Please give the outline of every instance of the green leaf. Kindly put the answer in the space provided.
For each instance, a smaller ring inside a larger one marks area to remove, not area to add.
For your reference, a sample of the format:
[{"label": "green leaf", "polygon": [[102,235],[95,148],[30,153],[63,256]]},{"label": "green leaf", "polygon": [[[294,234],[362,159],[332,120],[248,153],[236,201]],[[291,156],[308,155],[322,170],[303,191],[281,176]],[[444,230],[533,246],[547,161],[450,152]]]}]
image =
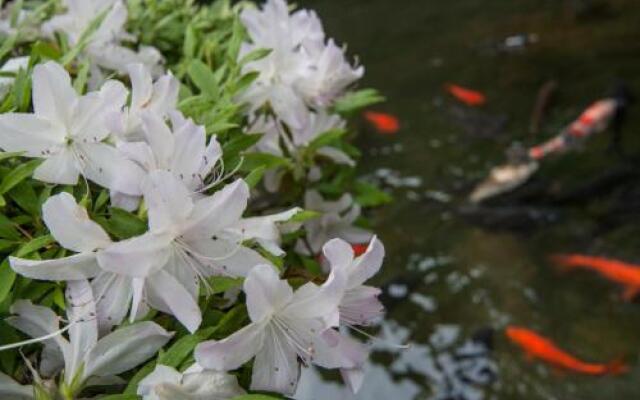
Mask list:
[{"label": "green leaf", "polygon": [[24,152],[0,152],[0,161],[13,158],[20,156],[24,154]]},{"label": "green leaf", "polygon": [[55,60],[59,59],[62,55],[59,49],[48,42],[38,41],[32,46],[32,50],[31,52],[32,56],[37,56],[42,59],[51,59]]},{"label": "green leaf", "polygon": [[20,240],[21,236],[17,229],[15,228],[16,224],[3,214],[0,214],[0,238],[8,239],[13,240]]},{"label": "green leaf", "polygon": [[245,394],[247,395],[243,395],[232,398],[231,400],[281,400],[284,398],[282,397],[276,397],[268,395],[260,394]]},{"label": "green leaf", "polygon": [[30,181],[23,181],[12,189],[7,195],[20,207],[31,215],[34,216],[39,216],[41,211],[39,200],[37,195]]},{"label": "green leaf", "polygon": [[178,340],[165,352],[159,357],[157,363],[160,364],[169,366],[177,369],[191,353],[197,344],[209,338],[215,331],[215,327],[212,327],[203,329],[191,335],[184,336]]},{"label": "green leaf", "polygon": [[135,394],[117,394],[115,395],[109,395],[104,397],[100,397],[100,400],[136,400],[141,398],[141,397]]},{"label": "green leaf", "polygon": [[252,171],[260,167],[263,167],[267,169],[276,168],[276,167],[289,165],[292,163],[289,159],[275,155],[267,153],[250,153],[242,155],[244,159],[240,170],[246,172]]},{"label": "green leaf", "polygon": [[134,396],[137,390],[138,384],[148,375],[154,371],[156,364],[156,360],[152,360],[139,369],[132,378],[130,378],[126,388],[124,392],[125,395]]},{"label": "green leaf", "polygon": [[42,236],[35,238],[31,240],[22,246],[16,253],[16,257],[24,257],[50,244],[55,242],[53,238],[50,234],[47,234]]},{"label": "green leaf", "polygon": [[258,142],[262,136],[262,134],[241,134],[232,139],[226,143],[222,147],[225,158],[231,158],[236,156],[242,151],[252,146]]},{"label": "green leaf", "polygon": [[228,290],[242,286],[244,279],[242,278],[237,278],[221,276],[216,276],[209,279],[208,281],[212,289],[212,294],[217,294],[222,293]]},{"label": "green leaf", "polygon": [[393,200],[392,196],[373,185],[362,181],[355,182],[355,198],[356,202],[362,206],[367,207],[373,207],[378,206],[389,203]]},{"label": "green leaf", "polygon": [[264,165],[256,168],[251,171],[244,179],[244,180],[250,188],[254,188],[262,179],[266,171],[266,167]]},{"label": "green leaf", "polygon": [[313,140],[309,143],[307,147],[312,150],[316,150],[329,144],[337,140],[346,134],[346,130],[342,129],[333,129],[335,130],[330,130],[319,135]]},{"label": "green leaf", "polygon": [[189,64],[188,73],[190,78],[202,93],[212,98],[218,98],[219,87],[215,77],[210,68],[200,60],[194,60]]},{"label": "green leaf", "polygon": [[0,184],[0,194],[4,194],[11,189],[27,178],[31,176],[33,172],[41,162],[41,160],[37,159],[19,165],[6,175]]},{"label": "green leaf", "polygon": [[385,97],[380,94],[376,89],[365,89],[354,92],[349,92],[337,100],[332,108],[338,113],[344,115],[352,114],[368,106],[385,101]]},{"label": "green leaf", "polygon": [[94,218],[107,232],[122,240],[141,235],[147,231],[147,223],[136,215],[122,209],[112,207],[110,210],[110,214],[109,218],[99,217]]},{"label": "green leaf", "polygon": [[7,38],[4,41],[0,47],[0,59],[4,58],[4,56],[11,52],[15,46],[17,42],[18,36],[17,32],[16,34],[11,35]]},{"label": "green leaf", "polygon": [[0,265],[0,303],[4,301],[7,297],[11,291],[14,282],[16,277],[16,274],[10,266],[6,258]]},{"label": "green leaf", "polygon": [[11,248],[16,246],[18,243],[14,241],[4,239],[0,239],[0,251],[6,251]]},{"label": "green leaf", "polygon": [[252,83],[259,77],[259,72],[253,71],[246,74],[245,74],[236,82],[234,87],[235,91],[240,92],[242,91],[246,88]]},{"label": "green leaf", "polygon": [[89,77],[90,65],[86,59],[81,65],[76,78],[73,84],[73,86],[76,92],[81,95],[84,94],[86,86]]},{"label": "green leaf", "polygon": [[185,33],[185,37],[183,47],[183,54],[185,58],[190,59],[194,57],[195,55],[198,42],[196,32],[192,24],[188,24]]},{"label": "green leaf", "polygon": [[228,57],[231,62],[237,60],[239,52],[241,45],[245,38],[244,32],[244,27],[239,18],[235,18],[233,24],[233,28],[232,35],[229,41],[228,50]]},{"label": "green leaf", "polygon": [[290,219],[286,222],[296,222],[300,223],[309,220],[317,218],[323,214],[320,213],[315,211],[307,210],[302,210],[297,213]]},{"label": "green leaf", "polygon": [[15,105],[18,111],[27,111],[29,107],[31,99],[31,86],[32,80],[30,75],[28,71],[24,69],[20,69],[17,73],[15,77],[12,89],[12,93],[15,100]]},{"label": "green leaf", "polygon": [[258,48],[248,53],[244,56],[241,59],[239,63],[242,65],[262,59],[269,55],[273,50],[274,49],[266,48]]}]

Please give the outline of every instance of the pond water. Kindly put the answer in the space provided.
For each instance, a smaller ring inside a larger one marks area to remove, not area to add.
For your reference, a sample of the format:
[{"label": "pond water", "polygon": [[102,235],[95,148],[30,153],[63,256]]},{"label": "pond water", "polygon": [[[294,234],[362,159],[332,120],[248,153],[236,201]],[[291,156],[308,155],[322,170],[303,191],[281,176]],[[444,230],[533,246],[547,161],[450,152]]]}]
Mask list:
[{"label": "pond water", "polygon": [[[592,101],[602,96],[616,79],[622,79],[640,95],[640,2],[636,0],[459,0],[449,1],[401,0],[304,0],[297,3],[317,10],[330,36],[349,44],[349,54],[358,54],[367,69],[364,85],[380,89],[389,100],[375,109],[395,114],[402,120],[402,130],[394,136],[379,136],[360,122],[359,144],[364,150],[360,174],[383,184],[395,197],[394,203],[371,214],[389,255],[376,283],[385,288],[386,323],[379,329],[362,391],[353,397],[342,388],[336,375],[307,369],[296,397],[301,400],[355,399],[436,399],[440,400],[523,399],[640,399],[640,304],[622,302],[620,288],[587,271],[562,273],[547,260],[551,252],[580,252],[640,262],[640,188],[636,156],[640,153],[640,104],[630,110],[624,130],[623,147],[626,158],[608,149],[610,137],[605,134],[590,141],[581,151],[548,161],[522,193],[475,209],[465,203],[469,191],[493,166],[504,161],[504,151],[514,140],[530,145],[548,138],[578,115]],[[538,362],[531,362],[503,336],[507,324],[522,325],[538,331],[581,359],[604,362],[623,356],[631,368],[622,376],[585,377],[556,371]],[[529,133],[531,114],[539,88],[552,79],[559,87],[538,134]],[[442,90],[446,81],[484,91],[489,102],[477,111],[457,103]],[[505,38],[517,34],[537,34],[537,42],[521,49],[505,49]],[[493,328],[493,350],[472,339],[486,339]],[[402,351],[393,344],[408,343],[412,347]]]}]

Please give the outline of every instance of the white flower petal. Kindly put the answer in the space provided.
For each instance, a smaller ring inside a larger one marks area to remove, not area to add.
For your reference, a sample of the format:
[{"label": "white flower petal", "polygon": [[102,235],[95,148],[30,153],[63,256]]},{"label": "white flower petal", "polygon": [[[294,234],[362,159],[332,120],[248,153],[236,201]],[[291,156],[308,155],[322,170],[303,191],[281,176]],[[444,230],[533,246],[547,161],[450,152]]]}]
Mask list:
[{"label": "white flower petal", "polygon": [[347,264],[348,287],[353,288],[362,284],[376,274],[381,268],[385,254],[385,248],[375,235],[371,240],[371,241],[365,252],[355,259],[353,263]]},{"label": "white flower petal", "polygon": [[361,368],[341,369],[340,372],[343,380],[352,393],[356,394],[360,389],[364,381],[364,377],[365,375],[363,367],[359,367]]},{"label": "white flower petal", "polygon": [[316,342],[316,351],[313,360],[314,364],[318,365],[324,368],[334,369],[335,368],[359,368],[364,364],[368,357],[369,351],[365,345],[345,334],[343,334],[333,329],[328,329],[321,335],[323,339]]},{"label": "white flower petal", "polygon": [[60,65],[55,62],[51,61],[35,66],[33,73],[33,93],[32,97],[34,112],[38,117],[46,119],[55,124],[68,128],[71,116],[70,114],[78,97],[72,86],[70,77],[66,70]]},{"label": "white flower petal", "polygon": [[170,171],[182,181],[192,190],[196,189],[198,185],[201,185],[206,177],[198,175],[200,167],[202,163],[206,146],[206,135],[204,127],[196,125],[190,120],[177,129],[174,129],[175,146],[173,150],[173,158],[170,166]]},{"label": "white flower petal", "polygon": [[143,130],[147,142],[152,149],[159,167],[164,168],[169,168],[171,165],[171,161],[175,146],[175,138],[171,131],[164,121],[161,116],[149,111],[147,111],[140,114],[143,124]]},{"label": "white flower petal", "polygon": [[130,195],[141,195],[140,184],[145,175],[144,171],[138,165],[124,157],[115,147],[102,143],[90,143],[76,146],[81,154],[84,158],[82,167],[83,175],[94,182],[106,188],[112,189]]},{"label": "white flower petal", "polygon": [[200,176],[205,177],[209,175],[212,171],[215,166],[222,157],[222,148],[217,140],[215,135],[210,137],[209,142],[206,148],[199,171]]},{"label": "white flower petal", "polygon": [[338,306],[344,294],[346,281],[346,276],[340,271],[332,270],[327,280],[322,286],[318,286],[310,282],[297,289],[291,302],[282,313],[296,319],[319,318],[323,319],[330,326],[337,326],[339,317]]},{"label": "white flower petal", "polygon": [[29,260],[20,258],[10,257],[9,261],[12,268],[15,272],[21,275],[32,279],[56,281],[61,281],[85,279],[91,278],[97,275],[101,270],[97,262],[95,253],[81,253],[75,255],[63,258],[47,260]]},{"label": "white flower petal", "polygon": [[191,217],[191,224],[185,235],[198,239],[205,237],[210,237],[221,230],[232,225],[237,222],[246,208],[249,196],[249,189],[247,185],[243,180],[239,179],[210,196],[201,199],[196,202]]},{"label": "white flower petal", "polygon": [[150,230],[153,232],[163,232],[169,230],[179,229],[183,227],[190,216],[194,207],[190,193],[184,185],[174,175],[167,171],[158,170],[150,173],[147,178],[142,182],[142,190],[146,204],[148,208]]},{"label": "white flower petal", "polygon": [[69,337],[71,345],[70,360],[67,360],[65,370],[65,376],[68,384],[74,378],[81,365],[84,355],[97,343],[98,335],[98,330],[96,316],[96,310],[94,298],[92,290],[87,280],[68,281],[66,290],[67,300],[67,315],[71,325],[69,332]]},{"label": "white flower petal", "polygon": [[346,269],[352,264],[354,257],[354,252],[350,244],[341,239],[332,239],[324,245],[322,250],[325,258],[330,264],[332,269],[335,268],[340,268],[346,273]]},{"label": "white flower petal", "polygon": [[131,278],[132,292],[132,300],[130,317],[129,321],[132,322],[136,321],[142,318],[148,311],[148,307],[144,299],[145,291],[145,278]]},{"label": "white flower petal", "polygon": [[240,220],[232,229],[242,232],[243,238],[248,239],[258,239],[259,243],[268,251],[278,256],[284,253],[278,246],[280,242],[280,230],[277,223],[287,221],[297,214],[301,209],[296,207],[281,213],[259,217],[245,218]]},{"label": "white flower petal", "polygon": [[175,317],[179,321],[192,333],[196,332],[202,321],[202,315],[196,299],[191,294],[187,289],[183,286],[171,275],[164,271],[160,271],[147,278],[147,288],[150,301],[153,307],[155,302],[151,301],[152,296],[157,299],[161,299]]},{"label": "white flower petal", "polygon": [[282,393],[288,395],[293,395],[296,389],[300,373],[300,367],[298,362],[296,350],[286,338],[279,337],[280,333],[271,328],[265,336],[262,348],[257,354],[254,363],[251,386],[251,390],[258,390]]},{"label": "white flower petal", "polygon": [[[11,306],[10,312],[15,315],[5,319],[6,323],[13,327],[34,338],[42,337],[58,330],[59,328],[59,318],[52,310],[46,307],[33,305],[30,301],[24,300],[18,300]],[[45,348],[42,355],[41,371],[47,376],[57,373],[64,365],[64,359],[69,358],[70,350],[70,345],[62,336],[58,335],[53,338],[43,342]]]},{"label": "white flower petal", "polygon": [[118,274],[134,277],[145,277],[161,269],[168,261],[171,254],[171,245],[172,238],[165,235],[157,235],[149,232],[142,235],[112,244],[102,251],[97,254],[98,263],[105,270]]},{"label": "white flower petal", "polygon": [[153,372],[152,372],[139,382],[137,390],[137,394],[143,397],[144,400],[156,400],[161,398],[156,395],[155,390],[158,384],[169,384],[180,385],[182,378],[182,374],[173,368],[165,365],[157,364]]},{"label": "white flower petal", "polygon": [[175,110],[178,98],[180,83],[175,77],[169,74],[161,77],[153,84],[153,93],[150,99],[148,106],[149,109],[162,116],[166,116],[170,111]]},{"label": "white flower petal", "polygon": [[318,154],[328,158],[335,162],[336,164],[340,164],[349,166],[353,167],[356,165],[355,161],[344,152],[340,150],[333,147],[326,146],[318,149],[316,152]]},{"label": "white flower petal", "polygon": [[[239,385],[235,376],[230,374],[214,371],[204,371],[197,373],[185,373],[182,384],[183,389],[192,396],[194,400],[198,399],[221,400],[233,399],[246,393]],[[176,397],[165,397],[164,400],[169,400],[176,399]]]},{"label": "white flower petal", "polygon": [[19,400],[34,399],[34,390],[32,386],[28,385],[21,385],[19,384],[8,376],[0,372],[0,397],[6,400]]},{"label": "white flower petal", "polygon": [[216,272],[237,277],[245,277],[254,266],[261,264],[269,264],[268,260],[262,256],[256,251],[244,246],[238,241],[232,241],[218,237],[188,242],[190,246],[197,254],[201,255],[201,262],[210,267]]},{"label": "white flower petal", "polygon": [[95,376],[105,376],[116,375],[126,371],[140,364],[156,354],[161,347],[168,342],[172,335],[154,322],[140,322],[117,330],[99,340],[92,350],[87,354],[84,372],[84,377]]},{"label": "white flower petal", "polygon": [[0,115],[0,148],[7,152],[25,152],[25,156],[32,157],[44,157],[50,152],[56,152],[64,145],[65,135],[63,129],[54,125],[48,121],[31,114],[6,113]]},{"label": "white flower petal", "polygon": [[237,369],[252,358],[261,348],[263,344],[265,332],[265,324],[251,323],[223,340],[217,341],[213,340],[202,342],[195,348],[194,355],[197,363],[205,368],[220,371],[227,371]]},{"label": "white flower petal", "polygon": [[151,75],[147,68],[142,63],[135,63],[127,66],[127,70],[129,75],[132,87],[131,98],[131,104],[132,108],[141,108],[150,102],[153,91],[153,84]]},{"label": "white flower petal", "polygon": [[247,310],[252,321],[258,322],[291,301],[293,294],[293,290],[286,280],[281,280],[279,276],[273,267],[269,265],[257,265],[251,269],[244,282],[243,288],[246,295]]},{"label": "white flower petal", "polygon": [[132,299],[132,289],[131,278],[107,272],[102,272],[95,278],[91,282],[93,290],[97,298],[96,310],[99,330],[101,334],[109,332],[113,326],[118,325],[123,321],[125,317]]},{"label": "white flower petal", "polygon": [[76,201],[72,195],[66,192],[51,196],[43,205],[42,212],[44,221],[54,238],[65,248],[78,252],[88,252],[107,247],[111,242],[110,238],[100,225],[89,219],[86,209],[78,205]]},{"label": "white flower petal", "polygon": [[34,170],[33,177],[34,179],[49,183],[68,185],[73,185],[77,184],[80,172],[77,166],[77,163],[75,157],[72,152],[67,149],[61,149],[58,153],[53,155],[48,158]]},{"label": "white flower petal", "polygon": [[378,298],[381,292],[378,288],[363,285],[347,290],[345,293],[340,304],[340,318],[344,321],[350,324],[355,325],[367,326],[379,319],[384,313],[384,307]]}]

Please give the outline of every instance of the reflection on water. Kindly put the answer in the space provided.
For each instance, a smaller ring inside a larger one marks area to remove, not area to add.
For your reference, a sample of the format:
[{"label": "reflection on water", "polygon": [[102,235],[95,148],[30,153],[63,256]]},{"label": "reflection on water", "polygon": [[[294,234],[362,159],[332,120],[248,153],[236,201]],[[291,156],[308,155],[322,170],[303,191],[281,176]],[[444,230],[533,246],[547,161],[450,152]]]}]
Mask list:
[{"label": "reflection on water", "polygon": [[[640,93],[640,5],[637,0],[476,0],[435,1],[413,0],[300,0],[299,5],[317,9],[331,35],[349,43],[350,53],[359,54],[367,70],[365,84],[381,89],[390,100],[378,109],[399,116],[402,128],[397,135],[379,136],[362,123],[359,147],[364,149],[361,176],[392,193],[396,202],[370,215],[387,249],[388,258],[378,279],[389,314],[371,344],[373,352],[361,393],[353,397],[341,384],[339,375],[311,369],[305,370],[295,399],[442,400],[640,399],[640,368],[636,367],[640,345],[640,305],[620,302],[619,289],[587,272],[561,273],[546,258],[557,251],[589,253],[638,262],[640,258],[640,135],[640,106],[631,109],[623,143],[631,158],[626,160],[607,150],[609,137],[596,137],[580,152],[547,162],[528,186],[515,195],[473,208],[464,201],[472,188],[495,165],[504,161],[504,152],[514,141],[529,146],[553,136],[620,77],[636,92]],[[542,333],[576,356],[596,363],[624,355],[632,370],[624,376],[585,377],[558,373],[540,363],[527,361],[522,353],[507,342],[502,332],[507,324],[523,325]],[[448,81],[483,91],[488,103],[477,110],[458,103],[442,89]],[[557,82],[553,101],[542,117],[531,118],[538,91],[549,81]],[[410,344],[410,349],[399,350],[397,344]]]}]

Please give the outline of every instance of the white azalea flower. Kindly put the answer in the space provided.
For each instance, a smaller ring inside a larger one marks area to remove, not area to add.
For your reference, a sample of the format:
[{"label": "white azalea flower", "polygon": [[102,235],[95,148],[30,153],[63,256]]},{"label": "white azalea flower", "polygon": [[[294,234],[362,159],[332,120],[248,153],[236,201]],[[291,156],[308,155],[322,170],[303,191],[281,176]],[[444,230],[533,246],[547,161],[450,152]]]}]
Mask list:
[{"label": "white azalea flower", "polygon": [[9,258],[10,266],[19,274],[34,279],[61,281],[78,280],[92,278],[99,274],[101,270],[96,259],[96,251],[108,247],[112,243],[110,238],[100,225],[89,219],[86,209],[78,205],[73,196],[65,192],[49,197],[43,205],[42,210],[43,220],[52,236],[56,239],[61,246],[78,253],[69,257],[47,260],[31,260],[14,257]]},{"label": "white azalea flower", "polygon": [[141,299],[145,298],[153,308],[172,314],[192,332],[197,329],[201,321],[201,314],[197,301],[201,281],[207,287],[206,277],[216,274],[224,274],[243,277],[252,266],[267,261],[255,251],[243,245],[243,232],[231,229],[240,219],[247,205],[249,194],[248,186],[240,179],[210,196],[195,199],[184,184],[170,172],[159,170],[150,173],[142,186],[145,202],[148,208],[150,230],[143,235],[115,243],[97,254],[100,267],[116,274],[133,278],[133,296],[132,315],[135,315]]},{"label": "white azalea flower", "polygon": [[334,239],[326,243],[323,249],[324,258],[328,261],[331,269],[338,269],[346,275],[347,282],[343,298],[340,304],[340,318],[342,323],[348,326],[369,326],[383,315],[384,308],[378,299],[381,291],[377,288],[363,284],[380,270],[385,254],[384,247],[375,235],[371,240],[365,252],[358,257],[354,257],[354,250],[350,244],[340,239]]},{"label": "white azalea flower", "polygon": [[48,62],[35,67],[33,74],[33,114],[17,113],[0,114],[0,147],[5,151],[23,152],[26,157],[46,159],[34,172],[34,178],[45,182],[63,184],[76,184],[80,174],[102,186],[133,195],[140,194],[138,182],[143,171],[132,162],[126,159],[112,146],[103,142],[109,133],[100,114],[121,108],[126,98],[126,90],[121,83],[114,81],[106,82],[99,92],[92,92],[80,97],[73,89],[69,75],[60,65],[54,62]]},{"label": "white azalea flower", "polygon": [[295,79],[304,72],[309,63],[304,46],[320,43],[324,40],[324,33],[320,21],[314,12],[301,10],[290,15],[285,0],[268,0],[261,10],[246,8],[240,17],[248,31],[252,42],[243,44],[240,53],[240,58],[258,48],[268,48],[273,51],[267,57],[245,65],[245,72],[257,71],[261,74],[242,96],[241,100],[251,105],[250,112],[254,112],[268,102],[279,117],[292,127],[301,128],[306,124],[305,113],[306,107],[302,98],[294,89]]},{"label": "white azalea flower", "polygon": [[331,38],[326,45],[318,46],[309,46],[310,58],[311,62],[307,67],[302,77],[296,80],[295,84],[297,89],[302,95],[306,102],[314,108],[324,108],[330,106],[336,98],[340,96],[347,88],[364,75],[364,67],[360,66],[353,67],[346,59],[345,50],[337,46]]},{"label": "white azalea flower", "polygon": [[281,280],[272,266],[266,265],[258,265],[251,270],[244,282],[244,288],[249,316],[252,322],[224,340],[202,342],[196,348],[194,353],[197,363],[207,369],[226,371],[236,369],[255,356],[251,386],[251,390],[263,390],[291,394],[295,392],[299,375],[299,358],[306,362],[312,362],[316,355],[316,344],[321,339],[319,335],[327,329],[337,324],[337,307],[343,289],[344,279],[339,273],[332,274],[325,284],[319,287],[312,283],[307,283],[294,292],[286,280]]},{"label": "white azalea flower", "polygon": [[308,123],[307,107],[317,108],[326,108],[347,87],[362,76],[364,69],[351,67],[345,58],[344,51],[336,46],[332,40],[325,44],[325,35],[320,21],[314,12],[302,9],[290,14],[285,0],[268,0],[261,10],[246,8],[241,15],[241,19],[248,32],[252,43],[244,43],[240,52],[240,58],[259,48],[267,48],[272,50],[268,56],[244,66],[245,72],[257,71],[261,74],[241,97],[242,101],[247,102],[250,106],[249,112],[253,113],[266,104],[270,104],[276,115],[290,127],[294,129],[303,129]]},{"label": "white azalea flower", "polygon": [[120,139],[125,141],[140,140],[144,138],[142,130],[142,114],[149,111],[161,118],[167,117],[171,112],[176,110],[180,83],[173,75],[169,74],[162,76],[154,82],[150,71],[144,64],[137,63],[126,66],[132,86],[131,97],[131,104],[122,111],[118,112],[108,119],[109,126],[114,134]]},{"label": "white azalea flower", "polygon": [[34,399],[34,388],[30,385],[22,385],[18,383],[10,377],[0,372],[0,398],[7,400],[27,400]]},{"label": "white azalea flower", "polygon": [[159,364],[152,373],[146,376],[138,385],[137,394],[142,396],[143,400],[229,400],[246,393],[239,385],[235,376],[221,372],[203,370],[199,365],[195,364],[182,373],[171,367]]},{"label": "white azalea flower", "polygon": [[305,209],[322,213],[320,217],[306,221],[304,225],[306,232],[306,241],[299,241],[296,246],[296,250],[304,254],[317,254],[321,249],[324,243],[333,238],[341,238],[353,244],[358,244],[368,242],[372,236],[370,232],[364,229],[353,226],[353,224],[360,215],[361,210],[359,205],[355,203],[352,196],[347,193],[342,196],[336,201],[327,201],[316,190],[308,190],[305,194]]},{"label": "white azalea flower", "polygon": [[52,236],[65,248],[73,251],[78,254],[62,258],[47,260],[30,260],[12,257],[9,258],[10,265],[17,273],[33,279],[59,281],[79,280],[93,278],[92,285],[95,293],[101,294],[97,300],[97,315],[98,325],[101,332],[108,332],[115,325],[119,324],[124,318],[129,308],[133,296],[132,279],[128,276],[117,275],[101,269],[97,262],[96,252],[105,248],[112,244],[108,234],[96,223],[90,220],[86,210],[77,204],[74,198],[65,191],[49,198],[44,204],[42,209],[43,219]]},{"label": "white azalea flower", "polygon": [[159,74],[161,70],[160,63],[162,58],[157,50],[150,48],[141,48],[138,53],[120,44],[124,41],[131,41],[136,38],[124,30],[128,15],[126,6],[122,0],[64,0],[67,10],[65,14],[55,16],[41,26],[43,31],[47,36],[53,36],[54,31],[66,34],[69,40],[70,44],[74,45],[78,43],[82,35],[94,20],[104,13],[107,13],[97,30],[92,34],[86,47],[85,52],[94,63],[103,68],[117,71],[122,74],[127,73],[127,65],[134,63],[143,63]]},{"label": "white azalea flower", "polygon": [[[27,70],[29,61],[29,56],[19,57],[12,58],[6,61],[2,67],[0,68],[0,72],[7,73],[16,73],[23,69]],[[9,76],[0,76],[0,99],[4,98],[4,97],[9,91],[14,82],[14,78]]]},{"label": "white azalea flower", "polygon": [[[286,223],[294,217],[298,213],[303,210],[295,206],[294,208],[275,214],[263,216],[244,218],[233,225],[232,229],[243,232],[244,236],[255,240],[263,248],[275,256],[281,256],[286,253],[280,248],[281,234],[284,231],[288,231],[290,227]],[[292,223],[292,225],[297,228],[299,224]]]},{"label": "white azalea flower", "polygon": [[[118,148],[125,156],[134,161],[148,173],[160,170],[170,172],[192,192],[200,192],[211,186],[207,180],[222,157],[222,149],[215,136],[211,137],[208,144],[204,126],[197,125],[190,119],[186,119],[178,112],[170,113],[172,124],[170,129],[158,113],[148,111],[140,114],[142,125],[142,131],[146,142],[137,142],[121,143]],[[218,183],[216,179],[212,183]]]},{"label": "white azalea flower", "polygon": [[[117,330],[99,339],[94,298],[90,285],[86,280],[67,282],[67,316],[70,324],[64,329],[59,328],[59,319],[49,308],[33,305],[30,301],[18,300],[11,308],[11,313],[16,315],[5,319],[8,324],[34,338],[51,337],[44,341],[45,349],[42,354],[41,368],[46,365],[50,372],[64,369],[64,383],[70,393],[77,393],[84,387],[92,384],[92,378],[109,378],[133,368],[154,355],[173,336],[154,322],[140,322]],[[68,340],[61,335],[64,330],[68,331]]]},{"label": "white azalea flower", "polygon": [[[334,239],[326,243],[323,248],[323,255],[330,265],[332,271],[338,271],[346,277],[345,288],[339,304],[340,320],[341,325],[352,328],[369,325],[383,315],[384,308],[377,298],[381,292],[378,288],[364,285],[364,282],[377,273],[381,267],[384,256],[384,248],[380,241],[374,236],[365,252],[361,255],[354,258],[354,251],[350,244],[340,239]],[[364,365],[369,355],[367,347],[344,332],[333,329],[324,332],[322,336],[323,340],[318,347],[318,356],[313,363],[326,368],[339,368],[344,381],[354,393],[358,391],[362,384],[364,376]]]},{"label": "white azalea flower", "polygon": [[[177,111],[170,111],[172,127],[168,127],[159,113],[152,110],[145,110],[134,116],[141,122],[141,134],[147,141],[129,142],[120,142],[117,147],[123,155],[144,169],[146,173],[158,170],[168,171],[185,184],[189,190],[195,193],[203,191],[219,183],[221,176],[208,180],[222,156],[222,150],[214,135],[206,144],[206,133],[204,127],[195,124],[191,119],[187,119]],[[116,192],[111,192],[111,199],[113,205],[133,212],[138,206],[140,197],[130,196]]]}]

